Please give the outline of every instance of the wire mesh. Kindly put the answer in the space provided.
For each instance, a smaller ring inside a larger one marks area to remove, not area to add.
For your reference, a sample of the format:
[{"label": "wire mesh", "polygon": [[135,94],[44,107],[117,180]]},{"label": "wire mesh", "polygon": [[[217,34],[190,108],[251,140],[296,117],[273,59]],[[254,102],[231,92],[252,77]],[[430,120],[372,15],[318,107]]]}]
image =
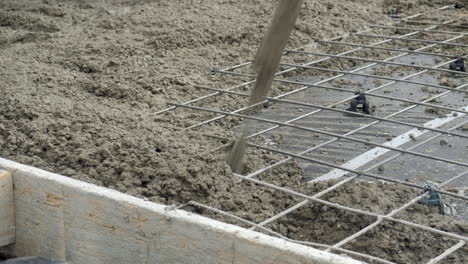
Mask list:
[{"label": "wire mesh", "polygon": [[[233,111],[224,111],[203,107],[194,106],[190,104],[212,97],[224,94],[239,96],[249,96],[245,93],[233,90],[253,84],[255,80],[248,81],[224,90],[206,87],[197,87],[213,91],[213,93],[184,103],[174,104],[156,113],[161,114],[177,108],[182,108],[219,114],[217,116],[185,128],[194,129],[229,116],[234,116],[271,124],[272,126],[250,134],[250,139],[277,129],[286,127],[329,136],[331,139],[305,150],[295,153],[251,143],[249,146],[284,155],[284,159],[246,175],[233,174],[243,180],[303,199],[302,201],[257,224],[224,211],[193,201],[180,206],[180,208],[190,205],[204,208],[233,218],[251,226],[251,230],[258,229],[289,241],[363,258],[382,263],[393,263],[380,257],[344,249],[343,246],[354,240],[385,222],[394,222],[457,240],[459,242],[432,259],[427,263],[436,263],[446,258],[464,246],[468,240],[466,236],[398,218],[395,215],[421,200],[429,191],[418,195],[406,203],[386,214],[380,214],[334,203],[321,198],[340,187],[361,177],[366,177],[426,190],[424,186],[400,180],[396,177],[377,175],[371,171],[404,155],[408,155],[463,167],[463,171],[438,185],[440,189],[468,175],[468,164],[458,159],[450,159],[414,150],[431,142],[443,135],[448,135],[464,138],[468,136],[454,131],[466,125],[468,121],[461,122],[447,129],[443,129],[393,119],[419,106],[429,107],[451,111],[454,120],[459,119],[468,113],[468,106],[461,108],[435,104],[435,100],[456,93],[466,93],[467,81],[454,87],[410,80],[429,71],[435,71],[446,74],[457,74],[463,78],[467,74],[441,68],[455,61],[456,54],[445,54],[427,51],[440,46],[467,47],[462,43],[451,42],[462,39],[468,34],[464,32],[435,30],[442,26],[449,26],[460,18],[432,24],[414,20],[414,24],[430,24],[424,29],[408,28],[400,24],[411,24],[412,19],[424,17],[425,13],[420,13],[401,20],[392,26],[376,25],[355,35],[369,38],[384,38],[384,40],[370,44],[358,44],[338,41],[340,37],[325,41],[317,41],[317,43],[355,47],[354,49],[336,54],[329,54],[303,51],[309,45],[293,50],[288,50],[284,55],[293,54],[314,55],[324,57],[301,65],[288,63],[281,64],[290,68],[275,73],[279,76],[304,70],[317,70],[338,74],[313,83],[286,79],[274,79],[278,82],[301,86],[301,87],[274,97],[269,97],[256,105],[240,108]],[[349,93],[354,90],[321,85],[346,76],[352,75],[372,79],[383,79],[389,82],[373,88],[365,92],[366,95],[384,99],[408,103],[411,105],[382,117],[352,113],[358,116],[366,116],[374,121],[351,130],[343,134],[335,133],[320,129],[293,124],[298,121],[324,111],[343,113],[350,112],[335,107],[349,102],[358,96],[351,96],[327,105],[312,104],[283,98],[312,88],[329,89],[339,92]],[[311,202],[318,203],[344,211],[376,218],[377,220],[356,232],[331,245],[309,241],[297,241],[265,227],[265,226],[297,210]],[[298,159],[354,174],[313,195],[308,195],[263,181],[255,177],[284,164],[293,159]],[[346,140],[368,146],[372,146],[394,152],[395,154],[364,169],[355,169],[307,156],[306,154],[336,142]],[[408,147],[394,147],[389,144],[374,142],[350,136],[382,122],[386,122],[436,134]],[[285,121],[278,121],[241,113],[267,102],[304,106],[316,109]],[[398,83],[429,86],[447,90],[429,97],[417,100],[379,94],[375,93]],[[389,65],[421,69],[421,71],[411,73],[399,78],[359,73],[376,65]],[[430,67],[393,61],[408,55],[436,56],[451,59]],[[369,62],[369,64],[347,71],[313,66],[333,59],[345,59]],[[398,52],[398,55],[379,60],[345,55],[368,49]],[[252,63],[247,62],[213,72],[248,77],[254,76],[236,71]],[[381,45],[394,43],[394,41],[403,41],[409,44],[414,42],[430,44],[416,49],[392,47],[381,47]],[[369,34],[373,29],[393,29],[410,31],[410,33],[396,36]],[[422,32],[429,34],[444,34],[457,36],[441,40],[410,38]],[[434,191],[467,201],[468,196],[438,189]],[[449,6],[438,9],[445,10]]]}]

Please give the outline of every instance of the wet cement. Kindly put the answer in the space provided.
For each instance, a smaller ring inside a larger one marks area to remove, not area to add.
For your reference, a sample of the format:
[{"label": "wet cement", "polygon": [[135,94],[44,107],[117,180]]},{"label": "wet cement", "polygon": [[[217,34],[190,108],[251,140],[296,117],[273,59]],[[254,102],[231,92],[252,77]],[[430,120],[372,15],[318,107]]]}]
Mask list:
[{"label": "wet cement", "polygon": [[[252,184],[238,181],[224,161],[226,153],[213,150],[227,143],[234,136],[230,129],[241,123],[239,118],[227,118],[204,127],[199,131],[185,131],[178,128],[195,124],[214,115],[180,109],[161,115],[152,115],[172,102],[182,102],[208,93],[195,88],[192,83],[223,87],[239,83],[239,79],[206,74],[213,66],[235,64],[253,56],[272,12],[275,1],[262,1],[253,6],[250,1],[117,1],[109,2],[77,1],[10,1],[0,2],[0,88],[2,99],[0,106],[0,156],[165,204],[178,204],[193,200],[210,205],[255,222],[260,222],[297,202],[296,198]],[[363,29],[366,23],[378,23],[390,21],[383,14],[388,5],[385,1],[327,2],[306,1],[289,45],[295,47],[308,43],[317,36],[328,38]],[[307,240],[317,239],[330,243],[355,231],[369,221],[361,216],[353,216],[315,204],[270,225],[274,229]],[[403,263],[433,257],[432,252],[417,251],[435,236],[424,232],[414,232],[414,238],[405,230],[398,230],[383,226],[378,232],[388,241],[396,236],[411,243],[398,245],[387,243],[383,247],[373,241],[356,244],[355,248]],[[357,206],[384,208],[398,204],[399,199],[406,200],[414,195],[414,190],[375,184],[363,185],[349,184],[349,191],[340,192],[336,202],[354,201]],[[310,194],[327,187],[323,185],[304,186],[303,168],[295,161],[258,177],[263,180]],[[249,148],[243,173],[249,173],[273,163],[283,157],[264,151]],[[197,105],[233,110],[246,103],[245,99],[225,95],[206,100]],[[466,234],[466,230],[421,206],[413,215],[426,219],[431,215],[431,225],[440,223],[448,230]],[[404,12],[413,13],[419,10],[428,10],[446,1],[409,1]],[[362,189],[379,196],[371,199],[350,196]],[[236,222],[194,207],[189,210],[229,222]],[[291,87],[273,87],[273,96],[288,91]],[[315,44],[309,47],[315,51],[331,52],[340,48],[324,49]],[[449,247],[453,241],[445,241],[440,247]],[[296,62],[310,59],[296,55]],[[448,13],[440,12],[440,18],[451,17]],[[461,263],[459,254],[453,263]],[[378,198],[388,189],[388,195]],[[213,139],[214,134],[224,139]]]}]

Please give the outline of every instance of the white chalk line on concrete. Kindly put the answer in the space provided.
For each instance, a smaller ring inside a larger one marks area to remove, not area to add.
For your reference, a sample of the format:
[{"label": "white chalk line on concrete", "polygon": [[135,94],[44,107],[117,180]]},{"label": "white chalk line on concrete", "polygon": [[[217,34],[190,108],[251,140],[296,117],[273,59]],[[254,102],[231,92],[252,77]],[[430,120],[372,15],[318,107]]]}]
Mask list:
[{"label": "white chalk line on concrete", "polygon": [[[358,168],[383,155],[392,150],[387,148],[376,147],[350,160],[342,165],[341,166],[345,168],[354,170]],[[418,137],[430,131],[431,130],[421,130],[416,128],[410,130],[407,132],[383,144],[383,145],[393,147],[397,147],[402,145],[410,141],[414,138]],[[444,116],[446,117],[438,118],[434,119],[424,124],[425,127],[437,128],[445,124],[463,116],[467,114],[461,113],[452,112]],[[310,181],[311,182],[316,182],[340,178],[351,172],[339,169],[338,169],[334,169],[329,172]],[[461,110],[468,111],[468,106],[464,106]]]}]

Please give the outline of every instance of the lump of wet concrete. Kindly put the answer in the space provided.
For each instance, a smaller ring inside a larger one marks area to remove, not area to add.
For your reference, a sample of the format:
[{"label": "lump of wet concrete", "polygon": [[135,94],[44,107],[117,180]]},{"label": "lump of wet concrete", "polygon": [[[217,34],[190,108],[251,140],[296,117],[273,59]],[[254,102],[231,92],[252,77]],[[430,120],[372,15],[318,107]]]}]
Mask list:
[{"label": "lump of wet concrete", "polygon": [[432,107],[427,107],[429,108],[425,108],[425,112],[428,113],[434,114],[441,118],[445,117],[451,111],[444,109]]},{"label": "lump of wet concrete", "polygon": [[442,138],[440,141],[440,145],[448,145],[448,140],[446,138]]},{"label": "lump of wet concrete", "polygon": [[378,168],[377,167],[379,173],[383,173],[384,171],[385,170],[383,165],[379,165]]},{"label": "lump of wet concrete", "polygon": [[445,77],[441,77],[439,81],[439,84],[445,86],[451,87],[453,88],[457,87],[457,84],[451,80],[450,80]]},{"label": "lump of wet concrete", "polygon": [[424,86],[420,88],[422,92],[428,92],[429,90],[430,89],[426,86]]},{"label": "lump of wet concrete", "polygon": [[277,143],[279,144],[283,142],[283,135],[278,133],[276,133],[272,135],[272,140]]}]

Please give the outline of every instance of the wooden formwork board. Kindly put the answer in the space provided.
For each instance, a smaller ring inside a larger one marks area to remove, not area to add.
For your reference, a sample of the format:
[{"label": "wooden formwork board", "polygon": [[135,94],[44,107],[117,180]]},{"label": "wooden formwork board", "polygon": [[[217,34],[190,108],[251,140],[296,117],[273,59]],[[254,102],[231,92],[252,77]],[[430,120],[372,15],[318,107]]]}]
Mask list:
[{"label": "wooden formwork board", "polygon": [[0,247],[13,243],[15,240],[15,211],[14,204],[13,187],[13,183],[12,176],[10,172],[4,170],[0,170]]},{"label": "wooden formwork board", "polygon": [[297,264],[304,263],[316,264],[321,263],[352,264],[361,262],[276,238],[190,213],[147,201],[115,191],[62,176],[0,158],[0,167],[12,171],[15,189],[14,196],[16,219],[16,242],[14,246],[15,254],[19,256],[35,255],[60,260],[65,260],[74,264],[139,263],[273,263]]}]

